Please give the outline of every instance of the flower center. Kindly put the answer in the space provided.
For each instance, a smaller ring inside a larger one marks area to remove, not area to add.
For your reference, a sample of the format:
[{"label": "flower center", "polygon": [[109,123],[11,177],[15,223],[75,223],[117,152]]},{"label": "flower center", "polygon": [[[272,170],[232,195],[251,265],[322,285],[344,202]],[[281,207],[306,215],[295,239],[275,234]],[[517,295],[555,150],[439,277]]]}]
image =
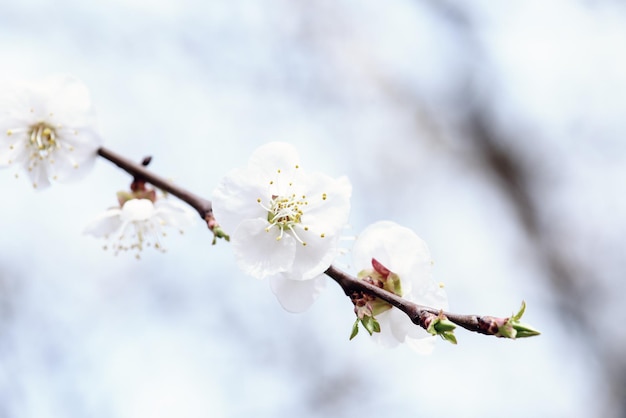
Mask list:
[{"label": "flower center", "polygon": [[[287,196],[282,196],[272,195],[269,207],[265,207],[261,202],[260,198],[256,201],[268,212],[267,219],[270,224],[265,230],[269,232],[270,228],[277,227],[280,229],[280,235],[275,239],[280,240],[286,231],[290,231],[296,240],[303,245],[307,244],[298,235],[295,230],[295,227],[301,225],[301,218],[303,214],[302,207],[308,204],[304,195],[300,198],[294,194]],[[304,227],[303,230],[309,229]]]},{"label": "flower center", "polygon": [[295,194],[287,197],[273,195],[268,213],[268,220],[273,226],[276,225],[283,229],[291,227],[301,222],[301,217],[303,213],[299,206],[306,204],[305,200],[300,200],[296,198]]},{"label": "flower center", "polygon": [[29,141],[31,145],[35,146],[40,157],[45,158],[49,156],[49,154],[59,147],[57,140],[57,136],[55,128],[43,122],[37,124],[32,126],[29,131]]}]

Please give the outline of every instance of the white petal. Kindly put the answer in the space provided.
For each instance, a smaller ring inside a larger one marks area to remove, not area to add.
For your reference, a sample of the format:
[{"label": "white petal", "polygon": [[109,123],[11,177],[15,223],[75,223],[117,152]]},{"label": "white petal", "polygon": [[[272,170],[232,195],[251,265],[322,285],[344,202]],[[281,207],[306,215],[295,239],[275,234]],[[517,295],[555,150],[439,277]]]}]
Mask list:
[{"label": "white petal", "polygon": [[163,220],[166,225],[172,226],[180,229],[187,227],[193,224],[197,216],[193,210],[187,205],[175,200],[170,200],[162,198],[157,200],[155,204],[156,211],[155,211],[159,218]]},{"label": "white petal", "polygon": [[121,211],[120,218],[122,222],[132,222],[145,221],[151,218],[155,211],[154,205],[152,201],[148,199],[131,199],[124,203]]},{"label": "white petal", "polygon": [[293,264],[297,245],[295,239],[288,234],[284,234],[281,240],[276,239],[279,235],[277,228],[273,228],[267,233],[265,229],[268,225],[267,221],[259,219],[244,220],[236,229],[231,237],[233,249],[239,268],[247,274],[257,278],[263,278],[290,270]]},{"label": "white petal", "polygon": [[[88,129],[83,129],[78,136],[72,133],[64,132],[64,136],[59,139],[62,144],[62,148],[55,151],[50,157],[56,161],[51,165],[53,175],[60,181],[64,182],[80,180],[90,171],[97,157],[97,149],[100,145],[101,140],[99,136],[95,131]],[[63,131],[69,131],[68,128]]]},{"label": "white petal", "polygon": [[410,348],[419,354],[426,355],[431,354],[434,349],[437,337],[435,336],[428,336],[428,337],[417,339],[407,338],[405,342]]},{"label": "white petal", "polygon": [[[341,177],[337,179],[319,173],[307,177],[306,193],[309,203],[302,217],[302,223],[313,227],[317,227],[328,235],[333,235],[339,232],[346,224],[348,220],[350,209],[350,202],[352,187],[347,177]],[[326,199],[322,199],[322,195],[326,195]]]},{"label": "white petal", "polygon": [[294,146],[288,143],[280,142],[272,142],[261,146],[254,151],[249,160],[248,167],[252,172],[257,170],[266,175],[274,175],[280,169],[285,175],[290,176],[296,169],[296,165],[300,164],[298,152]]},{"label": "white petal", "polygon": [[335,237],[331,236],[322,238],[316,231],[311,230],[299,232],[299,237],[306,242],[306,246],[298,243],[296,247],[295,258],[292,270],[285,274],[292,280],[297,280],[304,281],[312,279],[327,270],[337,256],[338,252],[337,245],[339,237]]},{"label": "white petal", "polygon": [[391,348],[398,346],[400,342],[393,334],[391,329],[390,322],[391,320],[390,315],[393,310],[389,310],[382,313],[376,316],[381,328],[380,332],[372,335],[373,339],[384,347]]},{"label": "white petal", "polygon": [[447,310],[448,308],[448,298],[445,289],[441,288],[434,280],[428,283],[421,283],[418,285],[413,285],[411,292],[403,296],[408,300],[423,305],[438,309]]},{"label": "white petal", "polygon": [[431,334],[430,334],[418,325],[414,324],[404,312],[394,308],[389,311],[389,326],[392,333],[399,342],[404,342],[409,338],[414,340],[431,337]]},{"label": "white petal", "polygon": [[[52,113],[52,121],[54,125],[58,124],[71,126],[76,128],[88,126],[93,127],[95,123],[95,118],[89,92],[86,86],[80,80],[73,76],[69,75],[53,75],[32,84],[33,92],[33,97],[39,97],[43,108],[42,110],[47,120]],[[33,108],[37,111],[40,106],[33,104]]]},{"label": "white petal", "polygon": [[27,169],[27,174],[29,177],[33,186],[41,190],[46,188],[50,185],[48,169],[48,162],[45,160],[36,161],[36,164],[29,169]]},{"label": "white petal", "polygon": [[21,140],[14,138],[8,137],[9,139],[0,143],[0,167],[8,167],[12,165],[20,167],[28,165],[28,150],[26,146],[26,140]]},{"label": "white petal", "polygon": [[117,231],[122,226],[122,222],[120,218],[121,210],[118,208],[112,208],[102,213],[85,228],[84,233],[92,235],[96,237],[103,237],[111,234]]},{"label": "white petal", "polygon": [[371,258],[375,258],[385,266],[400,276],[404,292],[410,293],[413,287],[428,284],[432,281],[431,271],[432,265],[432,260],[426,243],[411,230],[389,221],[379,221],[366,228],[359,236],[353,247],[353,257],[354,265],[360,269],[371,268]]},{"label": "white petal", "polygon": [[325,287],[326,283],[326,278],[322,275],[310,280],[302,281],[291,280],[279,275],[270,278],[271,289],[284,309],[290,312],[297,313],[307,310],[314,302]]},{"label": "white petal", "polygon": [[259,177],[253,173],[248,172],[248,170],[237,169],[232,171],[225,177],[221,180],[219,186],[214,190],[212,200],[213,212],[216,220],[227,233],[232,234],[237,227],[243,220],[267,217],[267,212],[256,200],[266,198],[268,194],[269,181],[265,184],[261,183]]}]

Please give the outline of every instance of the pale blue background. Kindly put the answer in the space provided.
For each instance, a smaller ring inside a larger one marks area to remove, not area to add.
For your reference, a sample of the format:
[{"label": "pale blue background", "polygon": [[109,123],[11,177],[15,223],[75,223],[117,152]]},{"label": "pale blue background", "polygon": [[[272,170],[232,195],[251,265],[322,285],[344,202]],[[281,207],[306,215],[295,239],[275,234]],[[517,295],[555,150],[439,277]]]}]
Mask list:
[{"label": "pale blue background", "polygon": [[[624,370],[610,366],[626,346],[623,327],[626,129],[626,12],[617,2],[517,1],[489,2],[387,1],[125,1],[25,0],[0,6],[0,76],[6,79],[72,72],[91,88],[106,146],[137,160],[152,154],[152,169],[207,197],[227,170],[242,165],[258,145],[275,139],[296,144],[308,168],[351,177],[354,186],[350,236],[376,220],[389,219],[412,228],[429,243],[435,262],[435,279],[445,282],[453,312],[509,315],[524,298],[529,306],[525,320],[544,331],[540,338],[516,341],[499,340],[458,331],[459,346],[439,342],[433,355],[423,358],[404,348],[382,350],[364,335],[348,342],[353,316],[350,302],[333,282],[311,310],[297,316],[282,311],[266,284],[238,273],[228,244],[210,246],[210,234],[201,224],[163,242],[169,253],[144,252],[141,261],[101,251],[102,242],[80,234],[92,217],[115,202],[115,191],[126,188],[130,178],[102,159],[84,181],[39,192],[9,170],[0,171],[0,417],[351,417],[355,416],[418,417],[624,417]],[[463,124],[474,109],[482,110],[503,148],[512,152],[532,174],[531,195],[540,210],[541,229],[552,247],[562,252],[587,295],[579,322],[560,309],[565,290],[549,285],[541,247],[521,224],[514,201],[489,170]]]}]

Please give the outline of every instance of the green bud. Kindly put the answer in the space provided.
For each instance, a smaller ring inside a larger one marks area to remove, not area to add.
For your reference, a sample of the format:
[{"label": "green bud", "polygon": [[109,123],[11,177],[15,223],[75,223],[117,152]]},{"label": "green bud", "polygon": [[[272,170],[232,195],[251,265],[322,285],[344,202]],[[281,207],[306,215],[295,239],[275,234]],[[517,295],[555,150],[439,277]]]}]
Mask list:
[{"label": "green bud", "polygon": [[380,332],[380,325],[376,319],[372,316],[364,316],[361,320],[361,322],[370,335],[370,336],[375,332]]},{"label": "green bud", "polygon": [[533,328],[529,325],[520,323],[515,323],[514,322],[513,327],[517,332],[516,338],[522,338],[536,336],[541,334],[541,333]]},{"label": "green bud", "polygon": [[380,325],[376,319],[372,316],[365,315],[361,318],[357,318],[353,325],[352,330],[350,337],[350,341],[358,334],[359,330],[359,321],[371,336],[375,332],[380,332]]},{"label": "green bud", "polygon": [[530,325],[521,323],[520,320],[525,312],[526,306],[525,302],[523,300],[519,311],[508,319],[503,325],[499,327],[496,336],[501,337],[514,339],[517,338],[522,338],[540,335],[540,332],[535,329]]},{"label": "green bud", "polygon": [[434,327],[438,334],[439,333],[447,332],[452,331],[456,328],[456,325],[447,318],[445,317],[441,317],[443,318],[438,318],[435,322],[435,323]]},{"label": "green bud", "polygon": [[439,334],[442,338],[443,339],[455,345],[457,344],[457,341],[455,335],[451,332],[447,332]]},{"label": "green bud", "polygon": [[435,316],[433,313],[432,319],[428,327],[427,331],[432,335],[439,335],[443,339],[453,344],[457,344],[456,338],[453,332],[456,327],[457,326],[446,317],[442,315]]},{"label": "green bud", "polygon": [[230,240],[230,236],[224,232],[220,226],[218,225],[217,225],[212,228],[213,236],[212,245],[216,245],[216,243],[218,238],[223,239],[225,239],[228,243]]},{"label": "green bud", "polygon": [[351,340],[358,334],[359,330],[358,323],[359,325],[359,319],[357,318],[354,323],[353,325],[351,334],[349,340]]}]

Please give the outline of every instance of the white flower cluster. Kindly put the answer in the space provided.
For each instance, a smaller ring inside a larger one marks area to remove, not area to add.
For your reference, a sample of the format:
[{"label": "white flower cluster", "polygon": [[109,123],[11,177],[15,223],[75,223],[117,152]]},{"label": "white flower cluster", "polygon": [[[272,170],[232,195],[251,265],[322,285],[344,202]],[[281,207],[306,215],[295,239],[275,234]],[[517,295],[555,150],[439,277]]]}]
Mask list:
[{"label": "white flower cluster", "polygon": [[[299,312],[309,309],[325,285],[324,273],[338,254],[338,243],[342,229],[347,223],[350,206],[351,185],[345,177],[334,179],[319,173],[309,173],[302,168],[297,151],[290,144],[274,142],[263,146],[254,152],[245,168],[234,170],[222,179],[213,196],[213,207],[215,216],[225,230],[231,232],[233,248],[238,266],[246,273],[257,278],[269,277],[272,290],[284,308],[292,312]],[[402,297],[413,302],[439,309],[447,309],[447,296],[431,277],[432,262],[426,244],[410,230],[388,221],[372,224],[356,240],[353,251],[354,264],[367,273],[373,258],[399,277]],[[404,342],[419,353],[431,352],[435,337],[411,322],[406,315],[390,306],[376,316],[382,332],[373,334],[378,342],[386,346],[394,346]]]},{"label": "white flower cluster", "polygon": [[[272,291],[286,311],[299,312],[309,309],[325,286],[326,280],[324,274],[338,255],[340,234],[348,221],[352,188],[347,177],[333,178],[321,173],[307,171],[301,164],[297,151],[290,144],[274,142],[260,147],[252,155],[246,167],[234,170],[221,180],[214,192],[213,211],[221,231],[230,232],[236,263],[245,273],[260,279],[269,278]],[[92,165],[101,142],[88,92],[84,85],[73,77],[58,76],[35,82],[0,86],[0,167],[20,167],[25,169],[34,187],[44,188],[54,181],[62,181],[77,177]],[[410,230],[387,220],[367,227],[356,241],[353,250],[354,264],[361,269],[358,277],[381,286],[412,302],[440,309],[447,309],[447,296],[431,277],[431,259],[425,243]],[[137,258],[144,247],[151,246],[163,252],[161,241],[167,227],[181,230],[195,219],[195,215],[187,206],[161,198],[140,179],[134,179],[130,192],[118,193],[119,205],[104,212],[85,229],[87,234],[108,239],[112,252],[135,251]],[[386,346],[406,343],[418,352],[431,352],[434,337],[411,322],[405,314],[371,295],[357,293],[353,298],[357,320],[353,334],[357,333],[360,320],[377,341]]]}]

